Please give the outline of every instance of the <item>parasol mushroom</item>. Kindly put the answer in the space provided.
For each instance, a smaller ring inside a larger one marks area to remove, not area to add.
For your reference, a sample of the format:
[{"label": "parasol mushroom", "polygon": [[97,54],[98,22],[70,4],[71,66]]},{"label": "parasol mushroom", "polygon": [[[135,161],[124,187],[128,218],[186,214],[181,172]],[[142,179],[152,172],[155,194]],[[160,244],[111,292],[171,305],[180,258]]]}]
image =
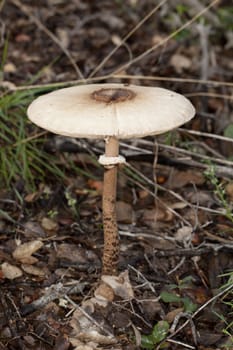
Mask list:
[{"label": "parasol mushroom", "polygon": [[119,139],[142,137],[150,135],[161,134],[177,127],[190,120],[195,115],[195,110],[192,104],[184,96],[162,88],[119,84],[91,84],[62,89],[43,95],[32,102],[28,109],[29,119],[40,127],[57,134],[73,137],[96,138],[103,138],[105,142],[105,154],[99,157],[99,162],[105,167],[103,187],[103,207],[104,245],[102,274],[112,275],[117,273],[117,268],[119,252],[119,242],[115,207],[116,199],[117,167],[119,163],[125,163],[125,158],[119,155]]}]

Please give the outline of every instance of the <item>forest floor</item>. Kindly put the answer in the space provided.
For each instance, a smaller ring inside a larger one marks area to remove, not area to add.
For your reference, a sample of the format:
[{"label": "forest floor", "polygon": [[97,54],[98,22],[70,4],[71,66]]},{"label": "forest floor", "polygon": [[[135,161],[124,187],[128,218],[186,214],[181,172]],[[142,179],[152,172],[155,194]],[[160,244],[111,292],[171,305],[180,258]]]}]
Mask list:
[{"label": "forest floor", "polygon": [[[1,237],[0,248],[0,350],[32,349],[79,350],[110,349],[114,350],[159,349],[199,349],[204,350],[233,349],[233,114],[232,110],[233,68],[232,6],[229,1],[166,1],[154,12],[160,1],[148,0],[109,1],[55,0],[4,0],[0,5],[0,133],[0,233]],[[103,169],[97,165],[96,158],[104,150],[102,141],[72,140],[46,133],[31,125],[26,118],[26,108],[34,96],[76,83],[123,82],[129,84],[164,87],[183,94],[191,100],[197,111],[195,118],[184,127],[162,136],[131,140],[121,143],[121,152],[127,159],[127,165],[119,167],[117,202],[117,213],[121,246],[118,277],[109,276],[106,282],[114,294],[104,306],[95,299],[100,281],[103,238],[101,207]],[[42,152],[51,162],[37,163],[31,156],[23,157],[25,148],[9,153],[9,147],[20,144],[28,147],[37,141],[35,152]],[[20,140],[21,129],[15,129],[24,120],[26,133]],[[11,162],[8,154],[13,154],[16,163]],[[22,171],[27,162],[29,173]],[[144,24],[140,21],[150,14]],[[54,161],[57,173],[51,167]],[[208,11],[203,9],[213,3]],[[13,173],[18,161],[20,166]],[[11,137],[6,136],[11,128]]]}]

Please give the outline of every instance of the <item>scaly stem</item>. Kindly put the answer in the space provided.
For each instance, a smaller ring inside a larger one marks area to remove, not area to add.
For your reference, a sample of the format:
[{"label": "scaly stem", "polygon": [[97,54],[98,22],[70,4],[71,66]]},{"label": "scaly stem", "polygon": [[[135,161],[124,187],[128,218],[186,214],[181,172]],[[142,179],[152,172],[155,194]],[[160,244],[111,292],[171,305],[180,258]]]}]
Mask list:
[{"label": "scaly stem", "polygon": [[[119,256],[119,239],[116,216],[116,198],[117,176],[117,165],[115,165],[110,168],[105,168],[104,174],[103,193],[103,202],[102,206],[103,212],[104,242],[103,261],[102,270],[102,274],[113,275],[117,275],[117,268]],[[117,157],[119,154],[119,142],[115,137],[111,137],[106,141],[105,152],[105,156],[110,157]]]}]

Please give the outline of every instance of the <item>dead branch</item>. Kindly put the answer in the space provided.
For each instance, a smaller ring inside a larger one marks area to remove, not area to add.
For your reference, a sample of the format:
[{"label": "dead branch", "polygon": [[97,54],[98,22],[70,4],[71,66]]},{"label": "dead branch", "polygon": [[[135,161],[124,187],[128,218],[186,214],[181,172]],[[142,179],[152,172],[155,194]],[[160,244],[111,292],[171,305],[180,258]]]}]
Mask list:
[{"label": "dead branch", "polygon": [[162,40],[158,43],[154,45],[147,50],[142,53],[129,62],[125,64],[124,64],[118,68],[112,73],[113,75],[121,72],[125,70],[131,66],[133,64],[139,61],[151,53],[158,48],[166,44],[169,40],[173,38],[183,30],[190,26],[193,23],[199,18],[203,15],[211,8],[220,1],[218,0],[213,0],[209,5],[201,9],[198,13],[185,23],[176,30],[174,31],[163,40]]},{"label": "dead branch", "polygon": [[[232,290],[233,290],[233,284],[231,284],[228,286],[223,290],[222,290],[217,294],[210,299],[205,303],[198,308],[192,315],[191,318],[192,320],[204,309],[209,305],[219,298],[223,295]],[[191,319],[188,319],[172,334],[167,337],[163,342],[163,343],[170,340],[171,339],[176,335],[184,328],[189,324],[190,320]],[[160,345],[161,347],[161,344]]]},{"label": "dead branch", "polygon": [[38,18],[32,14],[29,8],[24,4],[23,4],[18,0],[11,0],[12,3],[17,7],[35,23],[39,29],[45,33],[56,45],[60,47],[60,48],[67,57],[79,77],[80,78],[85,80],[83,75],[81,71],[73,58],[70,53],[63,45],[57,37],[40,22]]},{"label": "dead branch", "polygon": [[86,283],[79,283],[79,282],[72,286],[64,286],[60,281],[59,283],[52,285],[48,288],[43,296],[29,304],[22,306],[20,310],[20,315],[25,316],[32,313],[37,310],[40,309],[52,301],[63,297],[67,295],[68,294],[73,294],[82,293],[86,285]]},{"label": "dead branch", "polygon": [[203,247],[195,248],[187,249],[189,248],[170,250],[157,250],[153,252],[153,255],[157,257],[170,257],[174,256],[185,257],[191,257],[200,256],[205,254],[214,253],[217,251],[222,250],[233,250],[233,244],[207,244]]}]

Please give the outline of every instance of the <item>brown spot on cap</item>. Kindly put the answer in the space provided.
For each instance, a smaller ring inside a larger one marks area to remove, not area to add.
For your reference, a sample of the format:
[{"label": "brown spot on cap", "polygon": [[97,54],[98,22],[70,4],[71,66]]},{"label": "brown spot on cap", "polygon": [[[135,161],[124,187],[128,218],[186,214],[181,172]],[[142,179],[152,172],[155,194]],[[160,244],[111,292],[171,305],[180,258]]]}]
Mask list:
[{"label": "brown spot on cap", "polygon": [[132,90],[124,88],[104,88],[93,92],[91,95],[92,98],[97,101],[106,103],[110,104],[113,103],[117,103],[127,101],[132,99],[137,95]]}]

